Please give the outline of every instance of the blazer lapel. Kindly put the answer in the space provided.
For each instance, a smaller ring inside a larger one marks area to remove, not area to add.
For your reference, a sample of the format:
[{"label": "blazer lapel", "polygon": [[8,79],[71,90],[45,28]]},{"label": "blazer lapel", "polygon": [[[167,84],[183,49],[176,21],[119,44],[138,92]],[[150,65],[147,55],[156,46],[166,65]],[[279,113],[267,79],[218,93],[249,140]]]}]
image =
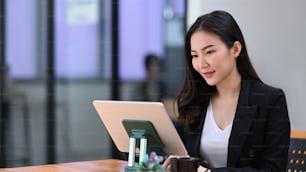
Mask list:
[{"label": "blazer lapel", "polygon": [[250,88],[250,81],[242,80],[240,94],[237,107],[236,112],[233,123],[232,128],[231,134],[229,140],[228,154],[228,158],[227,163],[228,167],[234,167],[238,161],[240,156],[241,151],[243,147],[243,143],[244,143],[249,133],[249,130],[253,120],[255,119],[257,108],[257,106],[250,106],[249,104]]}]

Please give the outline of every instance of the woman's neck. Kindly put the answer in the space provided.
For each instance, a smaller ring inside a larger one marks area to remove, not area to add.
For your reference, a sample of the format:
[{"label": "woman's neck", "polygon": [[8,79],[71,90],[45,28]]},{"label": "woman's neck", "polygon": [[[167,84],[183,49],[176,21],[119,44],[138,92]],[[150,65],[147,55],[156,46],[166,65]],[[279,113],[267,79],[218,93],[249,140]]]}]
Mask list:
[{"label": "woman's neck", "polygon": [[217,95],[215,96],[222,97],[235,96],[239,96],[241,84],[241,76],[238,71],[236,71],[225,80],[221,82],[221,83],[216,86],[217,90]]}]

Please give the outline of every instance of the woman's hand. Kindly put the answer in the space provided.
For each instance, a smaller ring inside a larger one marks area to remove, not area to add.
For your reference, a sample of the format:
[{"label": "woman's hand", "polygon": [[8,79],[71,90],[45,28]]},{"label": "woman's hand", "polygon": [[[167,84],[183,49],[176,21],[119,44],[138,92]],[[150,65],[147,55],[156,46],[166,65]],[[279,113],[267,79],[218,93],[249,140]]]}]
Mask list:
[{"label": "woman's hand", "polygon": [[171,155],[167,157],[167,158],[164,162],[162,166],[163,168],[170,171],[171,167],[170,159],[172,158],[181,157],[183,156]]},{"label": "woman's hand", "polygon": [[200,165],[197,170],[197,172],[211,172],[211,170]]},{"label": "woman's hand", "polygon": [[173,155],[169,155],[171,156],[168,156],[166,160],[164,162],[162,166],[163,168],[170,171],[171,168],[170,159],[178,156]]}]

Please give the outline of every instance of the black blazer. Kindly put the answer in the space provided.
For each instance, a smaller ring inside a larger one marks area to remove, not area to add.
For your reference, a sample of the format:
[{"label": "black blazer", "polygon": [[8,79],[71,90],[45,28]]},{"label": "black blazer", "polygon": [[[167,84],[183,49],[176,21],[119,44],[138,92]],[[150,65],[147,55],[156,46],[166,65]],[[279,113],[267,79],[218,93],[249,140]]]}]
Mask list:
[{"label": "black blazer", "polygon": [[[213,171],[271,171],[280,172],[286,170],[290,137],[290,125],[285,95],[281,89],[274,88],[258,81],[250,80],[243,80],[241,84],[241,88],[237,107],[229,140],[228,151],[227,167],[211,169]],[[183,141],[190,156],[200,157],[200,147],[201,133],[191,133],[186,131],[178,124],[177,129]],[[203,126],[207,108],[206,107],[199,127],[203,130]]]}]

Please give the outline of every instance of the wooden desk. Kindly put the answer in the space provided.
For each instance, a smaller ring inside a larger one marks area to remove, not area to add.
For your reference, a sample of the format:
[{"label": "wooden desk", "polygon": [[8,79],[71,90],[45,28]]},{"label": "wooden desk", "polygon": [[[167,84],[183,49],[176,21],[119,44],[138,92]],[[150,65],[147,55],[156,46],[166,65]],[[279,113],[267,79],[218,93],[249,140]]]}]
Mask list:
[{"label": "wooden desk", "polygon": [[112,160],[103,160],[91,161],[75,162],[69,163],[53,164],[34,166],[23,167],[13,168],[8,168],[0,169],[0,172],[124,172],[124,168],[128,165],[126,161],[116,160],[110,159]]}]

